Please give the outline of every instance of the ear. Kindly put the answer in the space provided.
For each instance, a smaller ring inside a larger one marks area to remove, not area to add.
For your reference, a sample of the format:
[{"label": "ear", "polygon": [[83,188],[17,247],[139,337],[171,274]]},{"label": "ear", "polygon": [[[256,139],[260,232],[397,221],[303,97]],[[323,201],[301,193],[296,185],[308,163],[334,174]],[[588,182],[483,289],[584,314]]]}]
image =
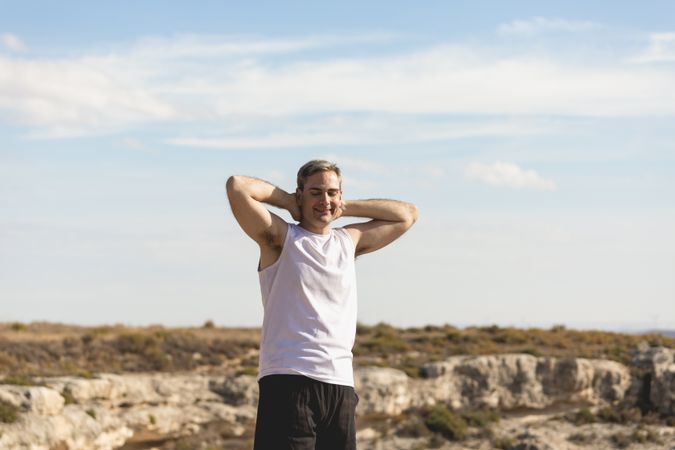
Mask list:
[{"label": "ear", "polygon": [[302,191],[299,187],[297,188],[296,189],[295,194],[296,204],[299,206],[301,206],[302,202]]}]

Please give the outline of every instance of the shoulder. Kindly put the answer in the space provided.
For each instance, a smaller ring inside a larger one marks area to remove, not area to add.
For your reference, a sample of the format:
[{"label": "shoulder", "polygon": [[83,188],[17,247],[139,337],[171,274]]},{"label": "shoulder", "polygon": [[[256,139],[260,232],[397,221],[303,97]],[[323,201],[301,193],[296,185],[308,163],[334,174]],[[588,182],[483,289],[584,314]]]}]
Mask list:
[{"label": "shoulder", "polygon": [[346,226],[344,227],[335,228],[334,232],[342,238],[342,240],[348,242],[355,249],[359,239],[360,235],[360,231],[350,227]]}]

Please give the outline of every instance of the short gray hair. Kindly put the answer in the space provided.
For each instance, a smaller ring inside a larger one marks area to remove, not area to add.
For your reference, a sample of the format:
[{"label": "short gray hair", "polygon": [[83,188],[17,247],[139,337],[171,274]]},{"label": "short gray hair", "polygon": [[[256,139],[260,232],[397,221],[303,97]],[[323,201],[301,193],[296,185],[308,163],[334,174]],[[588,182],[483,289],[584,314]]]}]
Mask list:
[{"label": "short gray hair", "polygon": [[341,187],[342,178],[340,169],[335,163],[325,160],[311,160],[302,166],[297,173],[297,186],[300,190],[304,190],[304,185],[307,178],[319,172],[326,171],[334,171],[338,177]]}]

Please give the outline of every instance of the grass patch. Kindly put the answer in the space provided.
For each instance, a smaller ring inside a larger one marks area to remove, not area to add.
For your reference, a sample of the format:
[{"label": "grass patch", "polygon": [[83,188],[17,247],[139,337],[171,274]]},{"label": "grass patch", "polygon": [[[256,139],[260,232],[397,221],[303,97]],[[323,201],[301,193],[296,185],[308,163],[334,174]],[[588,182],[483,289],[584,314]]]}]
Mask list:
[{"label": "grass patch", "polygon": [[0,384],[12,385],[23,386],[33,386],[40,385],[40,383],[35,382],[32,377],[24,375],[13,375],[15,376],[10,376],[3,378],[0,382]]},{"label": "grass patch", "polygon": [[485,428],[489,427],[493,423],[497,423],[500,419],[500,414],[496,411],[491,409],[487,409],[483,408],[483,409],[468,410],[461,413],[462,418],[468,426],[481,428]]},{"label": "grass patch", "polygon": [[245,375],[253,376],[257,376],[258,374],[258,367],[256,366],[246,366],[239,368],[236,372],[236,376]]}]

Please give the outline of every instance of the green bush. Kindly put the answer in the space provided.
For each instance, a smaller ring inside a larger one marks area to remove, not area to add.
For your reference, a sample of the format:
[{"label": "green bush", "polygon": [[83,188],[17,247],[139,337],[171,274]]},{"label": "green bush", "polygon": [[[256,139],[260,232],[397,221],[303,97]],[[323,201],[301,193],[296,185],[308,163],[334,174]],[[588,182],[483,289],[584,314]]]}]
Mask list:
[{"label": "green bush", "polygon": [[398,436],[416,438],[424,437],[430,435],[429,429],[426,427],[424,422],[418,417],[412,417],[411,419],[403,423],[399,428],[396,433]]},{"label": "green bush", "polygon": [[73,395],[69,389],[64,389],[61,393],[61,394],[64,399],[64,404],[66,405],[73,404],[77,403],[76,400]]},{"label": "green bush", "polygon": [[571,422],[572,422],[576,425],[581,425],[593,423],[597,422],[596,416],[591,412],[589,408],[582,408],[575,413],[571,418]]},{"label": "green bush", "polygon": [[495,439],[492,442],[493,447],[500,450],[509,450],[515,446],[517,442],[515,438],[511,437],[503,437]]},{"label": "green bush", "polygon": [[419,378],[423,377],[423,371],[421,367],[413,365],[405,365],[399,368],[408,375],[407,376],[411,378]]},{"label": "green bush", "polygon": [[19,409],[14,405],[10,403],[0,399],[0,422],[10,424],[16,422],[18,419]]},{"label": "green bush", "polygon": [[429,430],[442,434],[446,439],[458,441],[465,439],[467,431],[467,425],[461,417],[449,410],[444,405],[435,405],[428,413],[425,420],[425,424]]},{"label": "green bush", "polygon": [[15,322],[10,325],[10,329],[13,331],[18,331],[20,332],[28,330],[28,326],[25,324],[19,322]]}]

